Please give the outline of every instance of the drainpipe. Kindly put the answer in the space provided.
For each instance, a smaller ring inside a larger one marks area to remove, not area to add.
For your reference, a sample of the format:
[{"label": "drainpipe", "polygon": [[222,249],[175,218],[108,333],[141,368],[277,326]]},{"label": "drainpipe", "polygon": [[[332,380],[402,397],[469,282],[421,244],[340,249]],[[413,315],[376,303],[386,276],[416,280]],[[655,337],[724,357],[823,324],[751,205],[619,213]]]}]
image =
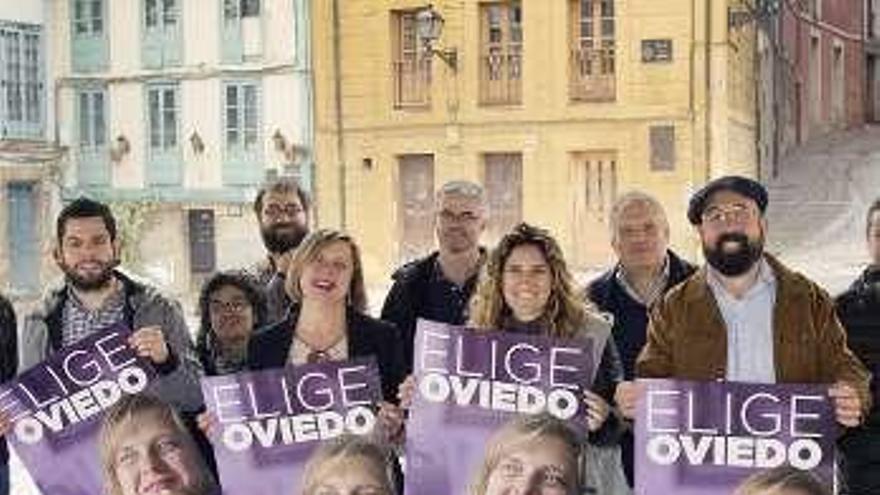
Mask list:
[{"label": "drainpipe", "polygon": [[704,170],[706,182],[712,177],[712,148],[713,144],[712,133],[712,116],[713,110],[711,86],[712,86],[711,67],[712,46],[713,42],[712,37],[712,0],[705,0],[705,72],[706,124],[705,147],[706,159],[705,170]]},{"label": "drainpipe", "polygon": [[340,216],[340,228],[345,231],[347,227],[346,169],[345,162],[345,145],[343,129],[342,102],[341,48],[341,27],[339,7],[339,0],[333,0],[332,7],[333,39],[334,89],[336,140],[336,149],[338,165],[338,185]]}]

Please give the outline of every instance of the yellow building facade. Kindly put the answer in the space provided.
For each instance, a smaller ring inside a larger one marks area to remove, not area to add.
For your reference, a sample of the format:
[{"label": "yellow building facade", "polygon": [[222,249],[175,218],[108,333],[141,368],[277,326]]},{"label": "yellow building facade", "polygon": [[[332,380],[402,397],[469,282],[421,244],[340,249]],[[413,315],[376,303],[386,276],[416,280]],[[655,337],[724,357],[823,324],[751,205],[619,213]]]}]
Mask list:
[{"label": "yellow building facade", "polygon": [[431,9],[444,20],[442,34],[429,46],[441,55],[426,56],[425,33],[419,33],[419,11],[428,4],[413,0],[324,0],[313,3],[316,142],[315,192],[319,225],[343,227],[360,239],[368,281],[382,280],[402,261],[433,248],[431,205],[434,191],[447,180],[465,177],[485,185],[489,199],[490,228],[484,240],[489,245],[514,221],[525,220],[552,229],[575,268],[592,271],[612,261],[606,217],[615,196],[633,188],[651,192],[663,202],[671,219],[673,246],[695,256],[695,242],[684,215],[689,194],[709,178],[729,173],[757,175],[753,24],[730,22],[731,14],[742,10],[738,2],[711,0],[526,0],[516,1],[436,0]]}]

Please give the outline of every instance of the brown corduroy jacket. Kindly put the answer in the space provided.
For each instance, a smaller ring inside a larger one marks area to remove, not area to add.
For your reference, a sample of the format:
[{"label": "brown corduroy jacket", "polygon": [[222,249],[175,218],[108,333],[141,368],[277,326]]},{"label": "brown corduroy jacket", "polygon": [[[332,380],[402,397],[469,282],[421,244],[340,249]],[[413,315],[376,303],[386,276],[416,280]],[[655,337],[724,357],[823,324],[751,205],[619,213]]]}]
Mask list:
[{"label": "brown corduroy jacket", "polygon": [[[852,385],[860,395],[865,413],[870,407],[869,383],[870,374],[847,346],[845,333],[835,314],[834,303],[826,292],[802,275],[788,269],[770,255],[765,255],[777,281],[776,303],[773,312],[773,332],[776,378],[778,383],[829,383],[844,381]],[[722,380],[726,377],[727,335],[725,323],[706,279],[707,272],[704,266],[681,284],[670,291],[651,308],[647,340],[636,362],[636,375],[645,378],[674,378],[690,380]]]}]

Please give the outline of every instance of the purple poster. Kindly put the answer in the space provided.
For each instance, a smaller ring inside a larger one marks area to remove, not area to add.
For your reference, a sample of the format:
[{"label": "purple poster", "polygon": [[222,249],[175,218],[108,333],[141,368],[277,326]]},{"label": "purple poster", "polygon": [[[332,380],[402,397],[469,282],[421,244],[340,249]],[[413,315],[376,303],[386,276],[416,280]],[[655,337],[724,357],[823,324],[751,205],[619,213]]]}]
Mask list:
[{"label": "purple poster", "polygon": [[[592,340],[567,340],[497,331],[482,332],[423,320],[419,320],[415,339],[414,374],[416,390],[407,424],[406,457],[406,495],[465,495],[473,493],[506,493],[503,484],[495,474],[506,470],[508,480],[511,472],[526,473],[527,465],[535,465],[537,457],[555,455],[550,447],[554,440],[543,441],[543,434],[579,441],[585,433],[585,409],[582,392],[591,385],[598,359],[595,354],[602,346]],[[561,457],[559,482],[577,483],[576,456],[554,450]],[[520,456],[506,455],[518,449]]]},{"label": "purple poster", "polygon": [[128,329],[117,326],[97,333],[53,355],[43,362],[26,371],[0,389],[0,410],[11,419],[13,426],[7,438],[23,462],[44,495],[94,495],[104,493],[99,450],[97,439],[105,412],[122,398],[145,390],[154,376],[153,368],[146,360],[138,358],[127,342],[130,333]]},{"label": "purple poster", "polygon": [[638,380],[647,387],[638,405],[635,424],[636,472],[636,494],[672,493],[683,495],[702,495],[751,493],[750,487],[772,484],[772,480],[785,477],[803,479],[798,483],[832,486],[834,443],[837,432],[832,404],[827,394],[828,385],[804,384],[763,384],[724,382],[697,382],[666,380]]},{"label": "purple poster", "polygon": [[202,389],[208,410],[213,416],[215,423],[210,432],[224,495],[296,495],[312,492],[305,489],[304,472],[319,446],[350,440],[356,442],[372,438],[377,422],[376,405],[381,399],[380,379],[374,359],[370,358],[341,362],[332,362],[206,378],[202,378]]}]

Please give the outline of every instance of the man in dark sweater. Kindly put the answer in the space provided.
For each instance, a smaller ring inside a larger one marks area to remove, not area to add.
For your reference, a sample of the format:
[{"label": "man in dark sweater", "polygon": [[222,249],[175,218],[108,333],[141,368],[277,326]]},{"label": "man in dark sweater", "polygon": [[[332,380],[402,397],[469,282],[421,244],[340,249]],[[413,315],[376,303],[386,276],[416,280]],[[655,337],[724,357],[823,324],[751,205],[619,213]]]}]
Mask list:
[{"label": "man in dark sweater", "polygon": [[475,288],[479,271],[486,257],[485,252],[479,245],[479,238],[485,228],[485,199],[482,187],[477,184],[466,181],[452,181],[443,185],[437,193],[435,213],[435,228],[439,250],[401,266],[392,276],[394,282],[385,300],[380,317],[396,325],[403,339],[407,373],[412,371],[414,338],[417,318],[421,318],[453,324],[466,323],[468,302]]},{"label": "man in dark sweater", "polygon": [[[635,191],[624,194],[617,200],[611,211],[610,222],[613,248],[619,260],[614,267],[592,282],[588,288],[588,296],[601,310],[614,315],[614,325],[612,333],[620,355],[624,370],[624,380],[630,381],[635,378],[635,361],[646,341],[646,331],[648,320],[648,307],[669,289],[692,274],[695,268],[668,249],[669,233],[669,224],[662,206],[655,198],[642,192]],[[631,487],[633,483],[633,435],[628,430],[621,440],[624,469]]]},{"label": "man in dark sweater", "polygon": [[846,330],[849,346],[874,375],[872,385],[874,404],[866,421],[859,427],[848,429],[839,441],[841,457],[841,494],[849,495],[880,493],[880,407],[878,403],[878,388],[877,375],[880,371],[880,198],[869,207],[866,222],[866,237],[871,263],[853,283],[849,289],[835,299],[836,310],[841,321]]},{"label": "man in dark sweater", "polygon": [[[18,363],[17,340],[17,325],[16,316],[12,304],[0,294],[0,383],[6,382],[16,375]],[[9,495],[9,454],[5,439],[0,438],[0,495]]]}]

